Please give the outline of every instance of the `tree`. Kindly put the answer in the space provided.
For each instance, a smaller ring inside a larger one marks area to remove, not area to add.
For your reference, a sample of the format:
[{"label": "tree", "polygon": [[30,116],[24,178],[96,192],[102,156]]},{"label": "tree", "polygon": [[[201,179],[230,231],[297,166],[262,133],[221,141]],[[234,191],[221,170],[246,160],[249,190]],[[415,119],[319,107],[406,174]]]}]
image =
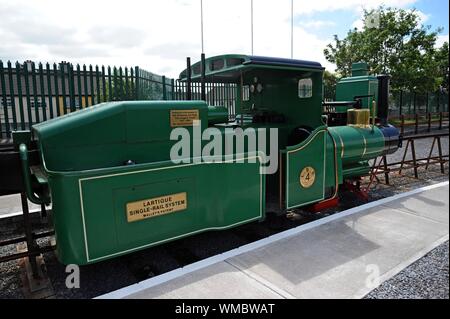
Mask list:
[{"label": "tree", "polygon": [[435,91],[444,80],[442,70],[445,66],[444,58],[448,63],[448,47],[439,49],[435,47],[437,35],[442,31],[441,27],[432,32],[431,26],[425,26],[420,23],[420,19],[416,10],[408,10],[392,8],[386,8],[382,6],[376,10],[364,11],[365,22],[376,16],[378,25],[374,26],[365,25],[363,30],[354,29],[350,30],[345,38],[341,40],[335,34],[333,43],[328,44],[324,50],[324,54],[327,60],[336,64],[338,73],[342,76],[351,76],[351,64],[355,62],[364,61],[368,63],[372,73],[377,74],[390,74],[392,89],[408,89],[412,91],[421,92]]},{"label": "tree", "polygon": [[447,93],[449,89],[449,46],[448,42],[445,42],[442,47],[438,50],[437,55],[437,60],[439,64],[439,73],[441,74],[442,80],[440,85]]},{"label": "tree", "polygon": [[339,78],[338,74],[329,72],[330,71],[325,70],[323,77],[324,95],[324,99],[329,100],[333,100],[335,99],[336,87],[337,81],[338,83]]}]

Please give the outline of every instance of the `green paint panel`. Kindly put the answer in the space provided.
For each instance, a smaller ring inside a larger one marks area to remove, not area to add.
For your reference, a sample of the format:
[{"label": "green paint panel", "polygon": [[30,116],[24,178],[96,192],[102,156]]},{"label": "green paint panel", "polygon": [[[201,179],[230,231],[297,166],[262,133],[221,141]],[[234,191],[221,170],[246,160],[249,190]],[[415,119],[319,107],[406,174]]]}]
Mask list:
[{"label": "green paint panel", "polygon": [[[168,162],[161,164],[138,165],[127,168],[117,168],[101,170],[60,173],[49,172],[49,184],[52,191],[53,208],[59,260],[63,263],[86,264],[179,238],[198,232],[215,229],[223,229],[247,222],[264,218],[265,176],[259,174],[260,162],[231,165],[226,163],[218,164],[176,165]],[[176,194],[187,192],[187,209],[134,222],[127,222],[126,207],[127,203]]]},{"label": "green paint panel", "polygon": [[[362,108],[370,108],[372,111],[372,102],[374,98],[377,103],[378,101],[378,81],[377,77],[369,75],[365,75],[363,76],[356,76],[352,77],[344,78],[339,81],[336,86],[336,101],[353,101],[355,96],[360,96],[373,95],[373,97],[362,98]],[[349,107],[344,107],[336,107],[336,112],[346,112]]]},{"label": "green paint panel", "polygon": [[[324,199],[325,177],[325,161],[327,133],[325,126],[317,128],[304,142],[286,149],[286,206],[288,209],[305,205]],[[300,182],[300,175],[303,169],[309,167],[313,168],[315,172],[315,182],[309,187],[303,187]]]}]

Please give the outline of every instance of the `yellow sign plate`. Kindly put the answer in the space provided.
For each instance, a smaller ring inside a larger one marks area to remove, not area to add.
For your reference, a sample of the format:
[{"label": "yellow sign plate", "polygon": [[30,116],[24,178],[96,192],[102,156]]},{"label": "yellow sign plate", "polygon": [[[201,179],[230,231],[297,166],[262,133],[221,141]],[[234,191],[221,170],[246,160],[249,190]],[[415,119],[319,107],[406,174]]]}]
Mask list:
[{"label": "yellow sign plate", "polygon": [[314,184],[315,180],[315,172],[314,168],[307,166],[309,167],[305,167],[301,172],[300,177],[300,183],[302,187],[307,188],[311,187]]},{"label": "yellow sign plate", "polygon": [[199,120],[199,110],[171,110],[170,113],[170,121],[171,127],[193,126],[193,121],[195,120]]},{"label": "yellow sign plate", "polygon": [[168,214],[187,209],[187,194],[188,193],[184,192],[171,195],[169,195],[128,203],[126,204],[127,218],[127,222],[133,222],[162,215]]}]

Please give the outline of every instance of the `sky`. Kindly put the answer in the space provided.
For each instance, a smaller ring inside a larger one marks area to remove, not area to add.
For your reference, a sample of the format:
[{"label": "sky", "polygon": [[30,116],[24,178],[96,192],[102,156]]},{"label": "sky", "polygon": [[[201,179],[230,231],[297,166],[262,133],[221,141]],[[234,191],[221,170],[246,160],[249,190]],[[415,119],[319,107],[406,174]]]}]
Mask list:
[{"label": "sky", "polygon": [[[55,62],[66,61],[77,63],[124,66],[138,66],[151,72],[176,78],[185,67],[187,55],[197,62],[201,52],[200,0],[79,0],[75,1],[57,0],[0,0],[0,60]],[[431,25],[433,30],[442,27],[437,46],[449,39],[449,2],[445,0],[294,0],[294,58],[317,61],[332,72],[335,66],[324,59],[323,50],[336,33],[342,39],[352,27],[362,28],[363,23],[361,19],[363,10],[383,5],[408,9],[416,8],[424,25]],[[206,56],[235,53],[240,54],[251,54],[250,0],[203,0],[204,18],[204,47]],[[290,57],[291,0],[254,0],[254,55]]]}]

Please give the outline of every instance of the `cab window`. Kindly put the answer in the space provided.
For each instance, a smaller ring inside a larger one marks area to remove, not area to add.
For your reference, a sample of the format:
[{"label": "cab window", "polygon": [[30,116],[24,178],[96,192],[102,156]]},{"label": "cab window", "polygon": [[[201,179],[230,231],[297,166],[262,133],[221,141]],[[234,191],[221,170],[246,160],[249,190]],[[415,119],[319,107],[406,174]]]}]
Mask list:
[{"label": "cab window", "polygon": [[312,79],[310,78],[306,78],[304,79],[300,79],[298,83],[298,94],[299,98],[308,98],[312,97]]}]

